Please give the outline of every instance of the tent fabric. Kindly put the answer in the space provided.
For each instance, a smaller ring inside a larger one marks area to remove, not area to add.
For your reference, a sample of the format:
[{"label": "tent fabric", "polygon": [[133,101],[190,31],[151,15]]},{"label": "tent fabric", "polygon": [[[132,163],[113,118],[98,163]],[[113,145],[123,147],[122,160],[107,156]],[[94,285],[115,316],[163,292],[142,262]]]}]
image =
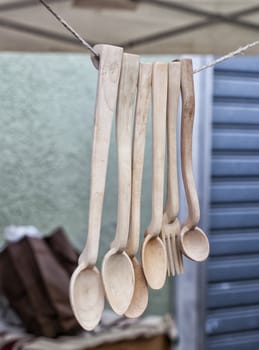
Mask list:
[{"label": "tent fabric", "polygon": [[[181,53],[196,54],[214,54],[221,55],[247,43],[258,40],[259,28],[258,22],[259,12],[258,2],[254,0],[243,1],[207,0],[180,1],[168,0],[163,0],[163,6],[159,5],[157,1],[152,0],[148,1],[139,0],[135,9],[119,9],[87,8],[74,6],[74,0],[45,0],[85,38],[92,43],[104,43],[124,46],[129,51],[142,54],[177,54]],[[25,51],[36,52],[52,51],[85,52],[85,48],[73,38],[39,2],[30,0],[0,0],[0,51]],[[253,54],[259,53],[259,48],[257,47],[249,52]],[[151,36],[150,41],[145,40]]]}]

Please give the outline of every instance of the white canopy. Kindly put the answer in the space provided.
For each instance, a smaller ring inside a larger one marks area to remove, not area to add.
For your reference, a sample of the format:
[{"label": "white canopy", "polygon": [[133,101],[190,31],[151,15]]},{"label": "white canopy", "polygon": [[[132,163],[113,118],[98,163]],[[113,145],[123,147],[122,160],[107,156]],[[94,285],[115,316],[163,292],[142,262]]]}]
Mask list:
[{"label": "white canopy", "polygon": [[[139,0],[135,9],[112,9],[75,7],[73,0],[46,0],[58,13],[86,39],[92,43],[108,43],[123,46],[129,51],[145,54],[174,54],[179,53],[216,54],[220,55],[253,41],[259,40],[259,6],[257,0],[194,0],[190,1],[184,0]],[[9,51],[86,51],[37,0],[0,0],[0,50]],[[248,53],[252,54],[259,53],[259,46]]]}]

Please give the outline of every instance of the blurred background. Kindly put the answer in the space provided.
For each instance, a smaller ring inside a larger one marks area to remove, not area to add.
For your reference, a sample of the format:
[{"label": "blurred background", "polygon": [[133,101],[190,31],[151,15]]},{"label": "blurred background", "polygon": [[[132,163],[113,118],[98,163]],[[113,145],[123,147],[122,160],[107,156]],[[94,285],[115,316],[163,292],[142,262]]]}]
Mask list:
[{"label": "blurred background", "polygon": [[[195,74],[196,104],[194,139],[194,167],[201,208],[201,227],[208,233],[211,245],[210,259],[205,263],[199,264],[185,260],[185,274],[167,280],[166,286],[160,291],[150,291],[148,307],[142,320],[143,334],[134,333],[139,323],[110,325],[115,337],[108,341],[103,335],[107,330],[105,324],[95,336],[105,340],[93,343],[86,337],[86,344],[72,343],[69,349],[105,348],[113,349],[172,348],[182,350],[259,350],[259,69],[258,46],[249,51],[249,57],[238,57],[199,73]],[[86,239],[88,212],[90,162],[97,73],[90,60],[89,53],[37,0],[0,0],[0,169],[0,228],[2,233],[8,225],[33,225],[44,235],[61,225],[76,249],[81,251]],[[257,1],[196,0],[192,1],[128,0],[47,0],[49,4],[79,33],[92,44],[105,43],[124,47],[126,51],[141,54],[141,61],[171,60],[185,56],[193,58],[194,69],[206,65],[216,57],[259,39],[259,6]],[[117,193],[117,172],[115,135],[113,131],[108,170],[99,259],[99,267],[116,229]],[[151,218],[151,162],[152,158],[151,121],[149,117],[143,185],[141,224],[143,234]],[[64,349],[62,340],[39,342],[35,336],[28,342],[19,332],[20,349]],[[181,219],[187,216],[182,182],[180,181]],[[1,331],[5,347],[7,335],[14,334],[5,325]],[[4,249],[6,243],[3,235],[0,243]],[[124,331],[133,328],[130,338]],[[6,310],[6,300],[2,308]]]}]

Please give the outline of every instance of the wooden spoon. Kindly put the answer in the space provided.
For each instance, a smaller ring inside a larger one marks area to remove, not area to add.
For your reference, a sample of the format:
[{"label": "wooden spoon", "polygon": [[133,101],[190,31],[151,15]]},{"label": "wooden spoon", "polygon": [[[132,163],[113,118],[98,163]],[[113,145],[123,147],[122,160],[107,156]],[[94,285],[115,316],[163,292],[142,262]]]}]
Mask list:
[{"label": "wooden spoon", "polygon": [[190,259],[199,262],[206,260],[209,254],[209,242],[207,236],[201,229],[196,226],[200,219],[200,210],[198,197],[193,173],[192,156],[192,137],[195,106],[193,74],[192,59],[181,59],[181,79],[182,101],[182,113],[181,136],[181,153],[182,173],[185,190],[188,206],[188,217],[182,227],[180,235],[181,248],[184,254]]},{"label": "wooden spoon", "polygon": [[151,92],[152,64],[150,63],[140,64],[138,87],[137,103],[135,117],[134,141],[133,146],[132,169],[132,185],[131,208],[130,226],[129,237],[127,248],[127,252],[132,261],[135,277],[134,293],[129,307],[125,313],[125,316],[132,318],[136,318],[142,315],[146,308],[148,303],[148,288],[141,264],[139,262],[136,256],[139,246],[140,229],[141,197],[142,180],[144,160],[145,144],[146,133]]},{"label": "wooden spoon", "polygon": [[106,295],[111,307],[117,314],[122,315],[125,313],[129,306],[133,295],[134,289],[135,278],[133,266],[131,260],[125,251],[127,245],[129,230],[131,195],[131,187],[132,171],[131,167],[132,141],[132,128],[134,112],[134,105],[137,88],[137,84],[139,68],[139,56],[130,54],[124,54],[120,82],[117,110],[117,122],[116,126],[117,136],[118,166],[118,201],[117,224],[115,238],[111,245],[111,249],[106,254],[103,260],[102,269],[102,276]]},{"label": "wooden spoon", "polygon": [[98,255],[101,224],[107,167],[109,147],[113,116],[115,111],[119,82],[123,52],[122,48],[106,45],[98,45],[94,48],[100,54],[99,67],[99,73],[97,93],[95,115],[94,133],[91,166],[91,180],[89,210],[88,235],[85,247],[79,258],[79,265],[72,275],[70,286],[70,298],[72,307],[76,318],[83,328],[87,330],[92,330],[100,321],[104,307],[104,291],[100,274],[97,268],[95,267]]},{"label": "wooden spoon", "polygon": [[153,66],[152,88],[153,92],[153,143],[152,198],[152,217],[151,222],[145,233],[145,238],[142,247],[142,260],[144,273],[148,283],[152,289],[161,289],[165,283],[167,268],[167,257],[165,247],[159,235],[161,231],[162,227],[163,210],[164,180],[165,151],[166,131],[167,92],[168,72],[168,63],[156,62]]}]

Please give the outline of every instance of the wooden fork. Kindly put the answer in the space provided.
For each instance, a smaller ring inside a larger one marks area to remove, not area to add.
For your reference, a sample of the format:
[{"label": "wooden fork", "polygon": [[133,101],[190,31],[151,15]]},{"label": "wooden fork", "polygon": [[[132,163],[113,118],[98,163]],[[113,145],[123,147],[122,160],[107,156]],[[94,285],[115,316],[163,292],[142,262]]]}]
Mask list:
[{"label": "wooden fork", "polygon": [[180,90],[181,68],[181,63],[177,61],[169,64],[168,95],[167,118],[167,153],[168,159],[167,178],[168,176],[167,185],[167,198],[164,212],[161,236],[166,248],[168,264],[168,276],[183,273],[183,263],[182,256],[178,242],[179,240],[180,228],[180,224],[177,217],[179,209],[178,177],[177,170],[177,125],[178,103]]}]

